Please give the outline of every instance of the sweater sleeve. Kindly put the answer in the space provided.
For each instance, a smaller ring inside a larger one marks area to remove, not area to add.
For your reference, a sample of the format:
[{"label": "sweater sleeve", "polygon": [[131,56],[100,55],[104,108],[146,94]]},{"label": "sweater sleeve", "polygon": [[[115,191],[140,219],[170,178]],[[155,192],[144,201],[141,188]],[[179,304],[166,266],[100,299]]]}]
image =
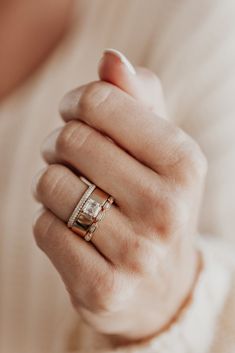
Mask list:
[{"label": "sweater sleeve", "polygon": [[[234,265],[231,252],[228,246],[220,240],[209,237],[198,239],[198,246],[201,252],[203,259],[203,269],[200,274],[194,290],[191,303],[187,307],[180,315],[176,321],[172,324],[168,330],[143,343],[119,347],[113,347],[108,339],[96,333],[90,328],[84,325],[81,332],[81,326],[79,326],[80,346],[76,353],[86,352],[87,353],[135,353],[202,353],[210,351],[210,347],[214,338],[220,314],[223,309],[229,291]],[[81,336],[83,343],[81,344]]]}]

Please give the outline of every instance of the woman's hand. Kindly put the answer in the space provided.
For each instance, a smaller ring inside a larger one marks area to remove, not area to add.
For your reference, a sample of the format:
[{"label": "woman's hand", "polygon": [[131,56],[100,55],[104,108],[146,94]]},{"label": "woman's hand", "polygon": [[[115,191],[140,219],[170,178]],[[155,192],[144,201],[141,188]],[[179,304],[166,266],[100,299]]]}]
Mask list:
[{"label": "woman's hand", "polygon": [[[99,81],[90,83],[67,94],[62,103],[61,111],[66,124],[52,133],[44,143],[43,154],[49,166],[36,177],[35,196],[45,207],[38,217],[34,225],[34,233],[38,245],[49,257],[59,272],[70,295],[73,304],[85,320],[98,331],[107,334],[114,334],[131,340],[135,340],[149,336],[160,330],[171,321],[190,292],[196,276],[197,258],[194,246],[194,237],[197,232],[197,219],[207,163],[199,147],[188,135],[168,121],[156,115],[159,110],[164,114],[164,104],[158,79],[146,70],[138,69],[136,75],[130,73],[122,62],[112,54],[106,54],[100,65],[100,77],[109,82]],[[92,242],[88,243],[68,229],[65,223],[84,192],[86,188],[81,180],[77,177],[77,173],[83,175],[99,187],[114,197],[115,203],[106,214],[92,238]]]}]

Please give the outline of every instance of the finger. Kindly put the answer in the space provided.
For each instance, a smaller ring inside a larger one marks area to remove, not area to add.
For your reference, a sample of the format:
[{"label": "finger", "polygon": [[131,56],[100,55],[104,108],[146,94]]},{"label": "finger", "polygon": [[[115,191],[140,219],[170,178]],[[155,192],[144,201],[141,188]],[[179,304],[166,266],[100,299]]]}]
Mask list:
[{"label": "finger", "polygon": [[[47,168],[42,170],[36,177],[34,181],[34,194],[41,203],[63,221],[67,222],[73,210],[84,193],[87,187],[83,182],[66,167],[59,165],[52,165]],[[130,263],[135,257],[123,253],[123,248],[127,249],[127,244],[137,241],[135,239],[131,240],[130,237],[133,236],[130,231],[129,221],[127,219],[119,210],[115,205],[112,205],[103,218],[99,223],[99,225],[94,234],[92,241],[98,250],[108,259],[113,263],[120,266],[124,266]]]},{"label": "finger", "polygon": [[[44,168],[35,176],[33,184],[33,191],[35,198],[51,211],[64,222],[67,222],[73,210],[84,193],[87,189],[87,185],[70,170],[66,167],[59,164],[55,164],[48,167]],[[115,222],[121,214],[117,207],[113,204],[112,211]]]},{"label": "finger", "polygon": [[104,136],[84,123],[76,121],[72,121],[61,128],[56,130],[50,135],[44,143],[42,150],[43,155],[46,161],[51,164],[58,163],[68,164],[85,176],[92,182],[102,189],[113,196],[117,205],[121,208],[124,213],[129,214],[135,208],[139,206],[141,195],[144,191],[143,189],[146,184],[146,189],[157,182],[158,178],[157,174],[144,166],[123,150]]},{"label": "finger", "polygon": [[160,174],[174,176],[175,180],[183,181],[187,177],[191,177],[191,171],[197,171],[201,167],[200,162],[204,160],[200,158],[199,148],[194,141],[180,129],[173,124],[165,120],[158,117],[153,113],[148,110],[140,103],[115,86],[105,82],[94,82],[74,90],[66,95],[63,100],[61,106],[61,113],[65,121],[73,119],[77,119],[84,122],[108,136],[129,153],[141,162]]},{"label": "finger", "polygon": [[[68,229],[64,223],[48,210],[43,210],[34,222],[34,233],[37,244],[48,256],[60,274],[71,297],[76,298],[79,304],[89,309],[94,308],[98,305],[97,299],[101,290],[100,283],[103,283],[103,287],[107,285],[108,286],[111,279],[112,270],[110,269],[110,265],[99,253],[96,249]],[[102,296],[106,295],[105,290]]]},{"label": "finger", "polygon": [[113,49],[106,49],[99,63],[99,76],[101,80],[111,83],[146,105],[151,110],[163,118],[167,117],[166,106],[162,88],[159,78],[151,71],[145,68],[138,67],[134,68],[124,55],[118,51]]}]

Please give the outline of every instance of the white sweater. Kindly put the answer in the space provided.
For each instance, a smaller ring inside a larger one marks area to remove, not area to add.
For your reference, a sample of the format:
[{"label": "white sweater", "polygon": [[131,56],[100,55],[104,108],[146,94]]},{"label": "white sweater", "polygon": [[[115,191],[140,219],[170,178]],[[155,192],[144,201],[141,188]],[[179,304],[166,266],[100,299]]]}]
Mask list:
[{"label": "white sweater", "polygon": [[[1,104],[0,111],[0,231],[0,353],[71,353],[84,352],[189,353],[235,353],[235,263],[234,259],[235,239],[235,196],[234,192],[235,168],[235,0],[79,0],[71,33],[36,73]],[[122,50],[134,64],[148,67],[159,75],[163,83],[170,118],[196,139],[208,158],[209,169],[199,226],[201,237],[197,245],[202,249],[205,267],[197,283],[191,304],[174,325],[166,332],[141,345],[118,348],[112,347],[110,342],[83,324],[72,307],[61,280],[45,255],[36,247],[32,234],[31,226],[33,214],[38,207],[31,197],[30,191],[31,179],[42,164],[39,153],[41,141],[53,129],[61,124],[57,111],[60,98],[67,90],[97,78],[96,69],[102,50],[108,46]]]}]

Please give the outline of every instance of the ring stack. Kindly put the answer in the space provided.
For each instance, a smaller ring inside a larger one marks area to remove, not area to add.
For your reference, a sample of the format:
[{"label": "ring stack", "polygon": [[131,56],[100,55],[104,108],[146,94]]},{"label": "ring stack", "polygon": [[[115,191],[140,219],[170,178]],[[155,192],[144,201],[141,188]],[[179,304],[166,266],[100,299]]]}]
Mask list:
[{"label": "ring stack", "polygon": [[96,187],[96,185],[91,183],[84,177],[79,177],[88,187],[79,201],[71,215],[68,221],[67,226],[74,232],[82,237],[87,241],[91,240],[93,236],[95,231],[98,227],[98,223],[102,220],[106,212],[111,206],[114,201],[113,197],[109,195],[102,190]]}]

